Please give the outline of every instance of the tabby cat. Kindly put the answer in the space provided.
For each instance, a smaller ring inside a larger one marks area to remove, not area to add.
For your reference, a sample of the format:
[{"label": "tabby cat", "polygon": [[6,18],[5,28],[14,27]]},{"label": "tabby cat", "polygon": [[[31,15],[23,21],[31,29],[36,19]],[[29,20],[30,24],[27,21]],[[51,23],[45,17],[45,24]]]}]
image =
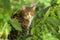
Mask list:
[{"label": "tabby cat", "polygon": [[33,19],[35,14],[34,13],[36,7],[34,6],[30,7],[22,6],[22,10],[17,14],[15,14],[11,17],[14,18],[16,18],[21,25],[22,29],[22,33],[27,36],[28,34],[29,36],[29,31],[32,20]]}]

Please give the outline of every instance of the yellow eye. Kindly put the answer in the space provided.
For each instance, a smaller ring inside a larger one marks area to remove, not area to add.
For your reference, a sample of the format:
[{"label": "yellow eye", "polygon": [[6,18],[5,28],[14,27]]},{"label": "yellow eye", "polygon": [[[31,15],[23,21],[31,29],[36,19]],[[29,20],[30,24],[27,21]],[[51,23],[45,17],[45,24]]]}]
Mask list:
[{"label": "yellow eye", "polygon": [[34,13],[33,12],[30,13],[33,17]]}]

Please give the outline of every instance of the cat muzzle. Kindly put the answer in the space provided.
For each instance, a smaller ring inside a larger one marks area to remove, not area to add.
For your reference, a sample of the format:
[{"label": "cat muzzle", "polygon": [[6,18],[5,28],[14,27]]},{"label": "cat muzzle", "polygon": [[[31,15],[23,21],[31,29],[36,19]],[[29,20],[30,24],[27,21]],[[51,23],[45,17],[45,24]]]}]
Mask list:
[{"label": "cat muzzle", "polygon": [[29,19],[33,16],[30,15],[26,17],[28,18]]}]

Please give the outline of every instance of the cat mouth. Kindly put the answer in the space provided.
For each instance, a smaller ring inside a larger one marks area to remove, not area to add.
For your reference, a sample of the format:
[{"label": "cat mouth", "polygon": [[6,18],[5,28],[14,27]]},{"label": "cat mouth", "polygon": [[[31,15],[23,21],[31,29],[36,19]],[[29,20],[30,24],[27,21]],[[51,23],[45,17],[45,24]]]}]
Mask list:
[{"label": "cat mouth", "polygon": [[23,17],[26,19],[31,19],[31,17],[27,16],[28,17]]},{"label": "cat mouth", "polygon": [[32,18],[30,17],[32,16],[27,16],[28,19]]}]

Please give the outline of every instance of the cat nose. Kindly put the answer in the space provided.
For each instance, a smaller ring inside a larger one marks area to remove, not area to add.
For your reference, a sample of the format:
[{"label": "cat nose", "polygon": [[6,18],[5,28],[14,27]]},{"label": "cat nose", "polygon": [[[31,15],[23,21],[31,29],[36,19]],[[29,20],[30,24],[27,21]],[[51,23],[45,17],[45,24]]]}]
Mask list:
[{"label": "cat nose", "polygon": [[27,18],[31,18],[31,15],[28,15]]}]

